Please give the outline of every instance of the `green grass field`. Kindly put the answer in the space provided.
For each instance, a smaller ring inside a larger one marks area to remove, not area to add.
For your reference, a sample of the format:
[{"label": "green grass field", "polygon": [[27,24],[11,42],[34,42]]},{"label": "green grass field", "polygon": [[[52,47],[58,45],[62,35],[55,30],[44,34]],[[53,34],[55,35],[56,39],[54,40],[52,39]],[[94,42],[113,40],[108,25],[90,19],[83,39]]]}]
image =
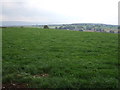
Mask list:
[{"label": "green grass field", "polygon": [[20,85],[24,87],[41,88],[77,88],[75,89],[84,88],[118,88],[118,78],[119,80],[118,73],[118,36],[117,34],[107,33],[87,32],[73,31],[48,29],[30,28],[4,28],[2,32],[3,51],[2,69],[3,77],[3,86],[6,86],[11,84],[11,87],[17,85],[15,86]]}]

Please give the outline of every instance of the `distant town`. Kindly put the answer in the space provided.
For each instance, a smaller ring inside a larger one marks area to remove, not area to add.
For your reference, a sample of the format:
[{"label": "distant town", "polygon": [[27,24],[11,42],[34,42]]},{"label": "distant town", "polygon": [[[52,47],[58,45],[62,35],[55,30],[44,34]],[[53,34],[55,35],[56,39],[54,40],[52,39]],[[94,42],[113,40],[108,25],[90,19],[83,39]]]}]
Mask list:
[{"label": "distant town", "polygon": [[[91,23],[76,23],[72,24],[50,24],[46,25],[49,26],[47,27],[51,29],[66,30],[80,31],[89,32],[99,32],[114,33],[120,33],[119,28],[120,30],[120,26],[116,25],[101,24]],[[5,25],[0,27],[31,27],[44,28],[45,24],[44,25],[34,24],[35,25],[32,24],[30,25]]]}]

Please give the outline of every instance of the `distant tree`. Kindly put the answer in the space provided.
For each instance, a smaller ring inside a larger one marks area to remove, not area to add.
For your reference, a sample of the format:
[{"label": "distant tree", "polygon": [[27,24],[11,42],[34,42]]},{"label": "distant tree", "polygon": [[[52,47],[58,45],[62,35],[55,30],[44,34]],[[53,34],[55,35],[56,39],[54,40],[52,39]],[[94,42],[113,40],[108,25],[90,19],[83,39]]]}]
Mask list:
[{"label": "distant tree", "polygon": [[120,30],[118,30],[118,33],[120,33]]},{"label": "distant tree", "polygon": [[48,29],[50,28],[46,25],[44,25],[44,29]]},{"label": "distant tree", "polygon": [[120,29],[120,26],[118,26],[118,29]]},{"label": "distant tree", "polygon": [[23,28],[23,26],[20,27]]},{"label": "distant tree", "polygon": [[56,26],[55,29],[58,29]]},{"label": "distant tree", "polygon": [[63,26],[60,26],[59,29],[63,29]]},{"label": "distant tree", "polygon": [[110,33],[114,33],[115,32],[111,30]]},{"label": "distant tree", "polygon": [[87,30],[91,30],[92,28],[92,26],[91,25],[87,25],[86,28]]},{"label": "distant tree", "polygon": [[1,27],[4,28],[8,28],[6,27]]}]

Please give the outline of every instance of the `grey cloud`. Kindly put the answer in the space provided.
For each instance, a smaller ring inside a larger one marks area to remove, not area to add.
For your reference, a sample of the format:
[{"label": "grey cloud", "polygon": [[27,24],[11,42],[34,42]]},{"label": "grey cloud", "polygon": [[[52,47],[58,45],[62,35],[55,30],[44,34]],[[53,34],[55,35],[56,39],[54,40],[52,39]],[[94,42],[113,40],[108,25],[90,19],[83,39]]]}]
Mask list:
[{"label": "grey cloud", "polygon": [[35,18],[39,18],[37,19],[44,17],[48,18],[50,20],[56,20],[58,16],[59,17],[62,17],[56,13],[50,12],[51,11],[46,11],[42,9],[38,9],[38,10],[30,8],[32,9],[30,9],[25,6],[25,3],[21,2],[22,3],[17,2],[13,2],[11,3],[4,3],[3,6],[3,14],[2,12],[3,16],[6,16],[8,18],[12,18],[13,20],[17,18],[19,19],[20,17],[33,18],[34,19]]}]

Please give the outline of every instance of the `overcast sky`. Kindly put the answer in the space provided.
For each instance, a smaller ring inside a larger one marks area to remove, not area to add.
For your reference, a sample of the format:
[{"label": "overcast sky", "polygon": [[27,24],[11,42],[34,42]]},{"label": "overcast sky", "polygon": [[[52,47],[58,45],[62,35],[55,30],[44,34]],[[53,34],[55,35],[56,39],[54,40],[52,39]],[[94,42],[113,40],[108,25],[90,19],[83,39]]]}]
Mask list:
[{"label": "overcast sky", "polygon": [[118,23],[118,1],[120,0],[2,0],[1,2],[0,0],[0,4],[2,4],[2,13],[0,13],[0,20],[3,21],[20,21],[33,22],[37,22],[49,24],[64,23],[97,23],[112,24],[117,25]]}]

